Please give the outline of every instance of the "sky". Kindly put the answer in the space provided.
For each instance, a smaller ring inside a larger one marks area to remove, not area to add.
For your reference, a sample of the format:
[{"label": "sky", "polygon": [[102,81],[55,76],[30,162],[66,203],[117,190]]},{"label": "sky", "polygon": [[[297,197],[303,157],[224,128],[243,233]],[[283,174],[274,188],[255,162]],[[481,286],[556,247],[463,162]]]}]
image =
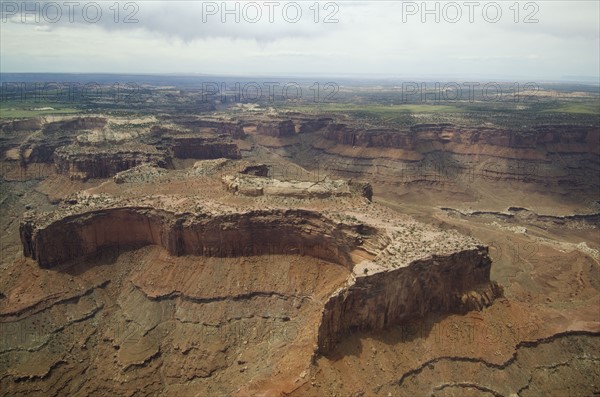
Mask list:
[{"label": "sky", "polygon": [[178,74],[204,74],[246,76],[369,76],[415,78],[512,79],[539,81],[581,80],[598,82],[600,78],[600,1],[454,1],[362,1],[215,1],[55,1],[24,2],[0,0],[0,72],[28,72]]}]

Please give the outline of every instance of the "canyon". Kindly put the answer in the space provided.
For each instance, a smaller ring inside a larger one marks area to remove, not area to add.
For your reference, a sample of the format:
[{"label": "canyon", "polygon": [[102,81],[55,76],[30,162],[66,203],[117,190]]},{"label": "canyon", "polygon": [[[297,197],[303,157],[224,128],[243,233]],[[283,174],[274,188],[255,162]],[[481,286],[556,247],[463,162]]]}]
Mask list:
[{"label": "canyon", "polygon": [[[500,288],[489,280],[491,262],[485,248],[459,235],[435,230],[416,223],[401,226],[376,228],[359,221],[348,223],[333,220],[341,214],[328,218],[314,211],[283,209],[220,214],[214,210],[205,212],[191,211],[179,205],[176,212],[156,206],[135,205],[130,198],[125,205],[120,199],[105,196],[94,195],[73,199],[61,210],[45,214],[30,214],[21,223],[20,234],[25,256],[36,260],[41,268],[51,268],[85,257],[93,257],[104,248],[122,250],[156,244],[173,256],[190,256],[241,258],[269,255],[299,255],[312,257],[342,266],[355,275],[346,288],[336,292],[326,303],[317,339],[318,352],[325,353],[331,348],[331,344],[353,329],[379,329],[410,318],[421,317],[429,311],[444,312],[478,310],[490,305],[501,292]],[[398,247],[414,245],[415,253],[401,255]],[[207,204],[195,202],[190,208],[207,208]],[[443,241],[444,245],[431,245],[437,241]]]},{"label": "canyon", "polygon": [[[337,113],[312,116],[298,112],[274,114],[270,111],[216,116],[58,116],[0,123],[3,187],[2,283],[0,287],[0,366],[2,395],[78,395],[125,394],[135,389],[141,395],[375,395],[382,396],[460,393],[527,396],[554,392],[590,395],[597,392],[600,323],[597,317],[598,302],[599,218],[600,128],[595,125],[536,125],[520,131],[498,126],[464,126],[448,123],[422,123],[404,128],[365,126]],[[551,380],[559,372],[562,383]]]}]

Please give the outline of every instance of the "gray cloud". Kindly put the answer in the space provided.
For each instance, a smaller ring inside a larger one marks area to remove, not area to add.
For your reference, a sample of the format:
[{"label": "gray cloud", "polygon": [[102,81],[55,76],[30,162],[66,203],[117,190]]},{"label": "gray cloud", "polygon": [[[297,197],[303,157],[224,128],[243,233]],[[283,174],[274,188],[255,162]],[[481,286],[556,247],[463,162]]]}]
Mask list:
[{"label": "gray cloud", "polygon": [[[271,42],[287,37],[315,37],[325,34],[335,28],[338,23],[315,23],[315,10],[310,8],[314,3],[282,1],[275,2],[271,1],[134,1],[109,2],[105,1],[78,1],[73,4],[63,1],[52,1],[46,0],[34,2],[8,1],[3,0],[0,15],[2,22],[6,19],[8,23],[37,25],[40,30],[51,31],[59,28],[100,27],[106,30],[127,32],[136,29],[141,29],[167,37],[188,42],[194,40],[220,37],[236,39],[250,39],[262,42]],[[339,18],[339,6],[319,10],[318,18],[321,22],[329,15],[334,15]],[[352,8],[355,4],[347,3],[343,7]],[[27,11],[38,10],[32,13]]]},{"label": "gray cloud", "polygon": [[[326,1],[321,1],[318,24],[314,22],[313,1],[301,2],[302,18],[296,23],[287,22],[280,12],[286,1],[281,1],[272,24],[268,20],[264,1],[257,1],[264,14],[259,22],[251,23],[241,18],[237,24],[229,14],[225,23],[221,22],[221,9],[203,22],[203,3],[196,1],[139,1],[125,10],[126,1],[117,2],[121,6],[118,22],[114,21],[113,1],[102,2],[102,18],[96,23],[85,22],[80,10],[87,1],[81,1],[73,22],[69,21],[64,6],[62,18],[54,24],[47,21],[21,23],[19,12],[0,24],[2,45],[0,65],[3,71],[141,72],[148,73],[277,74],[304,73],[335,75],[353,73],[404,76],[516,76],[525,78],[556,79],[566,75],[588,76],[597,79],[600,67],[600,2],[537,1],[536,23],[527,24],[522,21],[531,10],[520,9],[518,24],[513,19],[512,2],[498,1],[502,8],[502,18],[494,24],[486,20],[481,11],[487,2],[483,1],[475,13],[473,23],[469,22],[465,7],[460,22],[451,23],[443,18],[436,24],[433,16],[416,13],[403,20],[402,12],[410,4],[421,6],[421,1],[411,3],[378,1],[364,2],[335,1],[325,10]],[[323,19],[334,10],[339,23],[323,23]],[[134,10],[137,23],[124,23],[125,16]],[[449,2],[440,2],[438,8],[443,9]],[[38,2],[41,10],[48,1]],[[238,2],[240,9],[249,2]],[[522,8],[528,2],[517,2]],[[215,3],[221,8],[221,1]]]}]

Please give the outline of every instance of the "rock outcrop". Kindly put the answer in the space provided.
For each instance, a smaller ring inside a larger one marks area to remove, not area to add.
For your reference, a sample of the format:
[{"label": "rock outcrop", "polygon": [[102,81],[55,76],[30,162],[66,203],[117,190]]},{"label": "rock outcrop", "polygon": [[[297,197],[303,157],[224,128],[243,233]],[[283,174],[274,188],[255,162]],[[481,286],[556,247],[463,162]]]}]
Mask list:
[{"label": "rock outcrop", "polygon": [[146,163],[155,165],[161,167],[166,167],[170,162],[170,156],[164,151],[159,151],[153,146],[140,144],[130,145],[125,145],[117,146],[113,145],[99,146],[101,147],[74,145],[62,147],[55,150],[53,154],[54,161],[58,173],[67,174],[73,179],[77,179],[86,180],[90,178],[105,178],[110,177],[120,172]]},{"label": "rock outcrop", "polygon": [[84,255],[92,254],[104,248],[117,247],[138,247],[152,244],[161,246],[173,255],[195,255],[225,257],[234,257],[273,254],[300,253],[351,267],[350,252],[361,244],[361,238],[355,227],[338,224],[315,212],[300,210],[278,211],[257,211],[227,215],[212,215],[204,213],[193,213],[178,214],[164,210],[146,207],[114,207],[85,212],[53,220],[47,219],[39,223],[40,219],[24,221],[20,231],[25,256],[35,258],[41,267],[52,267]]},{"label": "rock outcrop", "polygon": [[320,130],[327,127],[330,123],[334,122],[332,118],[326,118],[320,117],[322,118],[317,118],[301,120],[300,123],[299,133],[312,133]]},{"label": "rock outcrop", "polygon": [[236,175],[228,175],[223,178],[223,182],[229,192],[250,196],[263,196],[261,195],[273,196],[303,198],[320,198],[346,196],[351,194],[349,184],[343,180],[332,180],[326,179],[316,182],[286,181],[281,181],[277,179],[250,175],[242,174]]},{"label": "rock outcrop", "polygon": [[372,201],[373,193],[373,188],[371,184],[367,182],[360,182],[350,181],[349,184],[351,190],[370,201]]},{"label": "rock outcrop", "polygon": [[188,136],[180,136],[173,138],[173,147],[172,148],[174,157],[183,159],[187,158],[196,159],[216,159],[221,158],[236,159],[240,159],[241,155],[238,146],[234,143],[223,141],[219,139],[211,138]]},{"label": "rock outcrop", "polygon": [[[592,126],[550,125],[536,126],[520,131],[488,127],[465,127],[448,124],[423,124],[404,129],[378,128],[365,128],[349,123],[333,123],[313,134],[306,134],[304,141],[311,144],[310,156],[304,154],[297,159],[301,165],[310,169],[315,167],[311,158],[318,158],[320,163],[340,177],[367,177],[389,186],[397,185],[424,184],[444,190],[451,185],[463,192],[477,180],[495,183],[525,183],[562,193],[575,190],[581,191],[599,187],[597,175],[600,171],[600,128]],[[290,156],[296,155],[290,150]]]},{"label": "rock outcrop", "polygon": [[41,128],[43,124],[43,118],[32,118],[30,119],[3,121],[0,122],[0,131],[8,133],[24,131],[30,131],[37,130]]},{"label": "rock outcrop", "polygon": [[105,127],[108,121],[107,118],[90,116],[91,117],[78,117],[70,119],[52,122],[45,124],[42,131],[45,135],[49,135],[64,132],[76,132],[84,130],[88,130],[101,129]]},{"label": "rock outcrop", "polygon": [[296,134],[295,126],[292,120],[285,120],[283,121],[265,121],[257,123],[256,130],[257,134],[261,135],[265,135],[275,137],[286,137],[295,136]]},{"label": "rock outcrop", "polygon": [[246,167],[242,170],[240,172],[241,174],[252,175],[262,177],[267,177],[269,174],[269,166],[265,164],[260,164],[256,165],[251,165]]},{"label": "rock outcrop", "polygon": [[204,118],[178,118],[174,120],[177,124],[196,131],[211,129],[213,130],[215,134],[219,134],[228,136],[234,139],[242,139],[247,135],[245,135],[242,122],[208,118],[202,117]]},{"label": "rock outcrop", "polygon": [[[186,211],[175,211],[167,206],[145,206],[121,199],[99,196],[79,196],[58,212],[42,214],[27,214],[20,226],[20,234],[24,255],[35,259],[42,268],[50,268],[106,249],[137,248],[147,245],[160,245],[172,256],[192,255],[210,257],[248,257],[268,255],[306,255],[340,265],[353,273],[344,285],[326,300],[315,341],[318,353],[327,354],[343,336],[356,330],[376,330],[432,312],[445,313],[480,309],[490,304],[502,291],[489,279],[491,262],[486,248],[471,239],[454,232],[445,232],[419,223],[388,225],[379,220],[377,228],[342,214],[324,216],[318,212],[304,209],[275,209],[240,212],[213,212],[197,204]],[[181,200],[168,200],[177,204]]]},{"label": "rock outcrop", "polygon": [[337,291],[325,305],[318,335],[319,353],[327,354],[344,335],[357,330],[377,330],[423,317],[429,313],[458,313],[481,309],[491,304],[495,298],[502,295],[500,287],[489,281],[491,262],[486,247],[480,246],[470,250],[466,250],[447,255],[435,255],[429,258],[415,261],[405,267],[377,273],[370,276],[366,273],[353,279],[350,285]]},{"label": "rock outcrop", "polygon": [[525,131],[517,131],[487,127],[464,127],[451,124],[424,124],[416,125],[405,130],[388,129],[384,128],[372,129],[361,129],[347,124],[333,123],[328,125],[322,133],[325,138],[340,144],[356,146],[395,148],[409,150],[416,150],[426,144],[445,144],[450,143],[461,144],[499,146],[510,148],[535,148],[543,144],[593,144],[599,142],[600,132],[597,128],[577,125],[549,125],[537,126]]},{"label": "rock outcrop", "polygon": [[[184,119],[176,124],[157,121],[153,116],[132,120],[121,118],[109,119],[105,117],[86,116],[47,119],[41,118],[0,123],[0,129],[5,132],[34,131],[40,130],[40,134],[0,140],[0,145],[6,150],[11,150],[11,156],[23,166],[32,163],[55,163],[58,173],[66,174],[75,179],[102,178],[110,177],[121,171],[146,163],[164,167],[169,165],[171,158],[215,159],[220,158],[238,159],[242,157],[234,139],[243,139],[245,135],[242,122],[210,118],[196,118]],[[179,125],[186,127],[180,130]]]}]

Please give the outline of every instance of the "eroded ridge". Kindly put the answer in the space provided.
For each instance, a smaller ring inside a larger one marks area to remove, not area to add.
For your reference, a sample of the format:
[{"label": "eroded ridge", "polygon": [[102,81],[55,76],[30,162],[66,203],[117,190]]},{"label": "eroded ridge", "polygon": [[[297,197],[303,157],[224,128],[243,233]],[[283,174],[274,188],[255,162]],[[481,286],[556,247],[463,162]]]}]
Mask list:
[{"label": "eroded ridge", "polygon": [[315,341],[315,351],[324,355],[346,334],[358,329],[378,329],[432,312],[462,312],[487,306],[502,292],[489,278],[491,262],[486,248],[473,239],[451,231],[444,231],[413,221],[390,223],[389,219],[377,219],[369,212],[371,223],[343,213],[322,213],[308,209],[273,208],[236,211],[220,210],[208,203],[188,201],[184,206],[181,200],[143,201],[119,199],[105,195],[80,196],[53,213],[27,214],[19,229],[25,256],[35,259],[41,267],[49,268],[110,247],[138,247],[146,245],[161,245],[171,256],[242,257],[269,255],[306,255],[338,264],[352,272],[344,285],[328,297],[324,306]]},{"label": "eroded ridge", "polygon": [[35,259],[41,267],[52,267],[84,255],[92,254],[103,248],[118,247],[138,247],[148,245],[160,245],[173,256],[192,255],[215,257],[236,257],[272,254],[303,254],[351,267],[351,251],[360,247],[364,228],[359,225],[336,223],[314,211],[302,210],[260,210],[227,214],[220,214],[201,211],[177,213],[167,209],[144,206],[122,206],[117,199],[109,205],[82,212],[67,215],[63,217],[52,214],[28,218],[22,223],[20,231],[25,256]]},{"label": "eroded ridge", "polygon": [[445,255],[433,255],[428,258],[413,261],[405,266],[356,277],[344,288],[340,289],[330,297],[324,308],[322,320],[319,327],[318,339],[319,353],[328,354],[343,335],[355,330],[376,330],[424,316],[429,312],[446,313],[459,313],[471,310],[479,310],[491,304],[495,298],[502,295],[500,287],[489,280],[491,264],[487,247],[480,246]]}]

